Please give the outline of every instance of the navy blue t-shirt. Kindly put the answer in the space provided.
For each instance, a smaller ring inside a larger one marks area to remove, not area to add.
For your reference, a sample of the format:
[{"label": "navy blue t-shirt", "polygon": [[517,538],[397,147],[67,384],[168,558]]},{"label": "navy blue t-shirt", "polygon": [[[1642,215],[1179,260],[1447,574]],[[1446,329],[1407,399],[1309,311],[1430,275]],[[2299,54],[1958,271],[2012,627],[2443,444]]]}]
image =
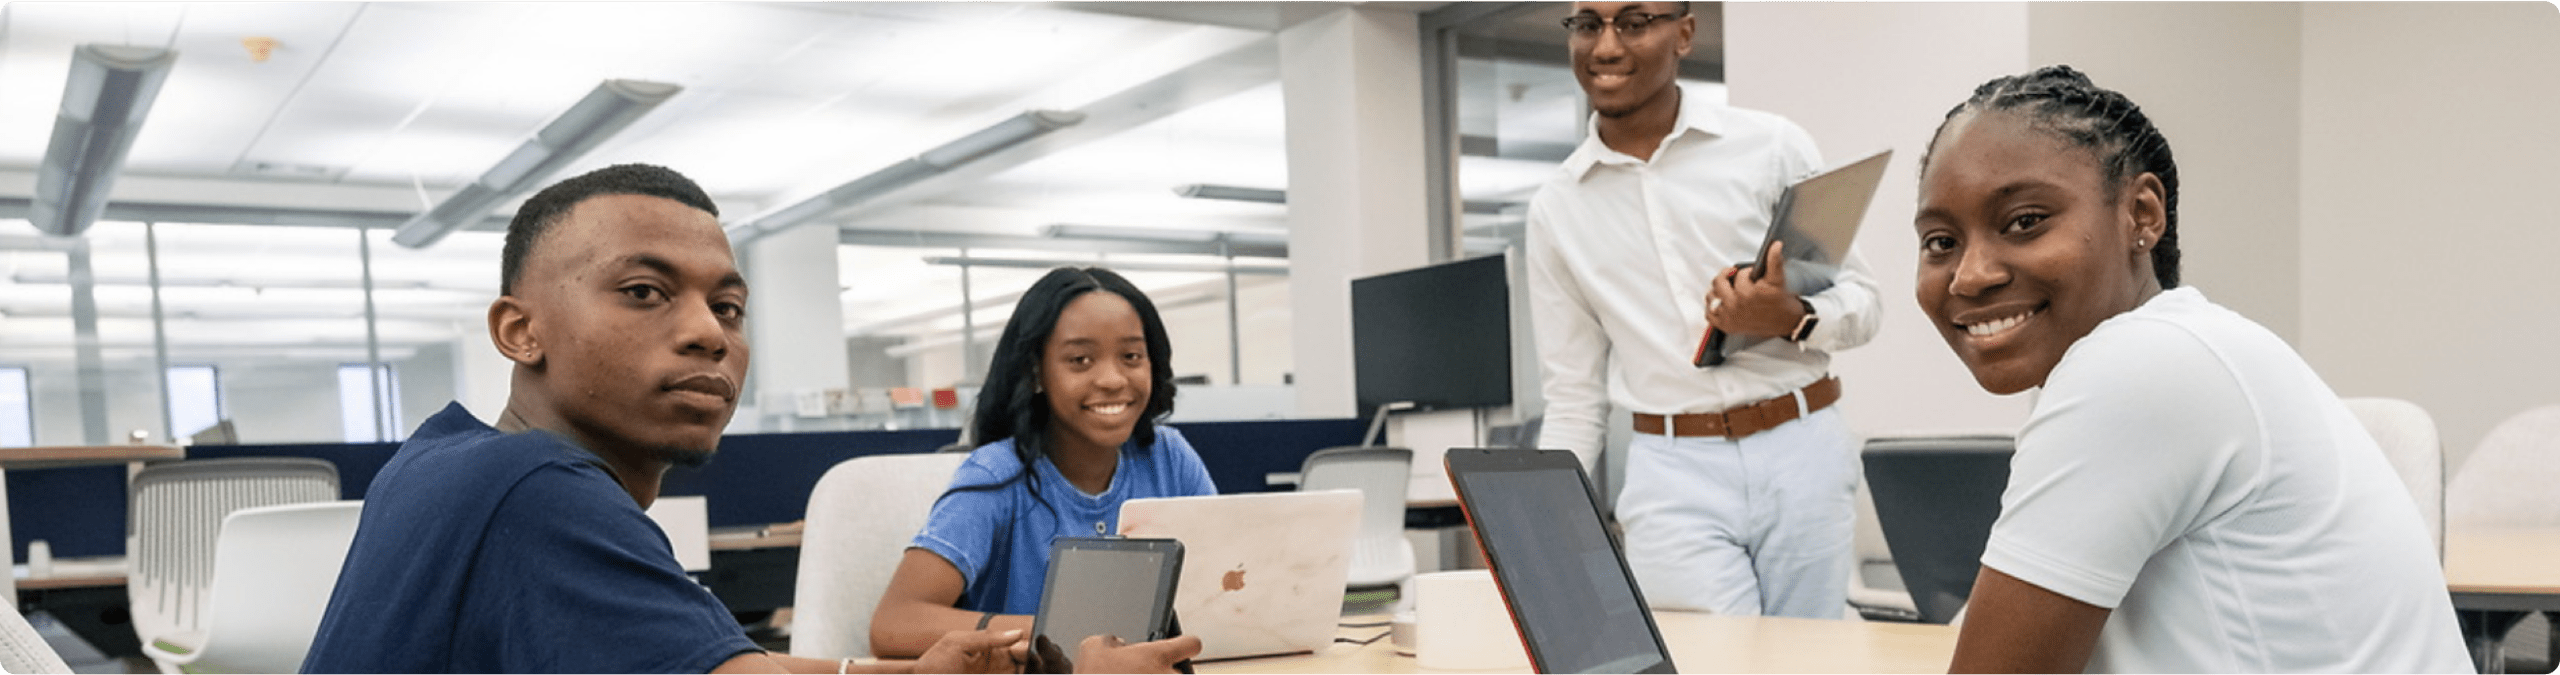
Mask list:
[{"label": "navy blue t-shirt", "polygon": [[456,402],[430,418],[399,450],[372,483],[351,549],[303,667],[309,673],[706,672],[742,652],[758,651],[722,603],[684,573],[666,537],[592,453],[548,432],[503,433],[481,423]]}]

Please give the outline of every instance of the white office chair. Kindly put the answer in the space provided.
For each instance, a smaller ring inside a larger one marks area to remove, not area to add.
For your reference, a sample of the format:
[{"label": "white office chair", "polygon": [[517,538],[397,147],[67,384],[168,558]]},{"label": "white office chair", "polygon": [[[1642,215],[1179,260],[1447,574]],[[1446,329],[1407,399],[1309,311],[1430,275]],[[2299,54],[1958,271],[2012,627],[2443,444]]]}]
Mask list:
[{"label": "white office chair", "polygon": [[2416,503],[2431,536],[2441,562],[2444,550],[2444,455],[2435,422],[2424,409],[2409,401],[2390,398],[2348,398],[2343,401],[2378,444]]},{"label": "white office chair", "polygon": [[707,572],[711,566],[709,547],[709,530],[706,498],[702,496],[660,496],[645,512],[656,523],[669,539],[675,557],[687,573]]},{"label": "white office chair", "polygon": [[1416,559],[1412,544],[1404,535],[1405,506],[1414,452],[1402,447],[1334,447],[1311,454],[1303,462],[1298,490],[1358,489],[1365,495],[1360,529],[1346,583],[1350,589],[1371,589],[1392,586],[1399,587],[1416,572]]},{"label": "white office chair", "polygon": [[810,658],[831,659],[871,656],[871,619],[906,548],[925,523],[934,502],[950,484],[955,471],[969,456],[965,453],[866,455],[841,462],[824,474],[811,493],[803,534],[791,629],[790,654]]},{"label": "white office chair", "polygon": [[2560,485],[2560,429],[2560,403],[2531,409],[2505,420],[2492,429],[2456,471],[2446,487],[2445,518],[2449,527],[2545,527],[2560,525],[2560,499],[2552,499],[2551,485]]},{"label": "white office chair", "polygon": [[[241,509],[282,504],[335,501],[340,493],[335,466],[318,458],[256,457],[168,462],[148,466],[134,476],[130,490],[127,550],[131,561],[127,586],[133,626],[147,654],[154,644],[168,638],[170,647],[189,648],[205,630],[206,606],[214,578],[216,538],[225,517]],[[165,672],[177,672],[179,664],[156,654],[154,659]],[[298,661],[282,670],[298,670]],[[157,654],[176,654],[174,650],[162,649]]]},{"label": "white office chair", "polygon": [[[2560,403],[2528,409],[2496,425],[2461,464],[2445,487],[2445,523],[2449,529],[2560,526],[2560,499],[2552,499],[2552,486],[2560,483],[2560,405]],[[2510,668],[2548,669],[2560,661],[2560,644],[2550,639],[2555,617],[2544,612],[2521,621],[2506,637],[2505,648]]]},{"label": "white office chair", "polygon": [[72,673],[72,669],[44,639],[24,616],[14,610],[0,618],[0,672],[13,673]]},{"label": "white office chair", "polygon": [[188,672],[278,673],[298,671],[324,614],[360,519],[362,501],[327,501],[243,508],[228,514],[216,536],[211,585],[199,631],[161,635],[143,644],[144,653],[158,662],[177,666]]}]

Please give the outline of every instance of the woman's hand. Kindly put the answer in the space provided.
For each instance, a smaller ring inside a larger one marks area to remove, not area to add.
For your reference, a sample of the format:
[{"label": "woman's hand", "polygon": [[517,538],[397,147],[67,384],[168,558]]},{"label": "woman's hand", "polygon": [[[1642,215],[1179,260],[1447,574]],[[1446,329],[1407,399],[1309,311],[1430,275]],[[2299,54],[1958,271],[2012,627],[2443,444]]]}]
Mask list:
[{"label": "woman's hand", "polygon": [[1203,648],[1198,636],[1187,635],[1137,644],[1127,644],[1116,636],[1096,635],[1081,642],[1074,670],[1079,673],[1173,673],[1178,663],[1196,656]]},{"label": "woman's hand", "polygon": [[946,634],[913,663],[914,673],[998,673],[1009,674],[1021,672],[1017,647],[1025,632],[1021,630],[1001,631],[955,631]]}]

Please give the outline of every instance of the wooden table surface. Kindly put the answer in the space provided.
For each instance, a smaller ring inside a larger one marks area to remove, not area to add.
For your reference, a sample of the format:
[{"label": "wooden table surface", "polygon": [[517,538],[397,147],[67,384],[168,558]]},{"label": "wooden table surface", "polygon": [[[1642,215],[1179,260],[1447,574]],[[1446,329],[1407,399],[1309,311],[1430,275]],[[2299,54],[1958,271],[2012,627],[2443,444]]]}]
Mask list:
[{"label": "wooden table surface", "polygon": [[185,452],[180,446],[164,445],[102,445],[98,446],[53,446],[0,448],[0,468],[15,469],[49,468],[70,466],[105,465],[142,461],[184,460]]},{"label": "wooden table surface", "polygon": [[[1683,612],[1655,612],[1657,624],[1680,672],[1822,673],[1944,673],[1952,656],[1956,633],[1948,625],[1734,616]],[[1425,673],[1414,657],[1397,655],[1387,638],[1365,645],[1338,643],[1318,654],[1243,659],[1198,664],[1199,673]],[[1367,638],[1386,628],[1344,629],[1343,637]]]},{"label": "wooden table surface", "polygon": [[2456,593],[2488,593],[2560,596],[2560,528],[2523,528],[2501,529],[2479,528],[2447,531],[2445,572],[2450,590]]}]

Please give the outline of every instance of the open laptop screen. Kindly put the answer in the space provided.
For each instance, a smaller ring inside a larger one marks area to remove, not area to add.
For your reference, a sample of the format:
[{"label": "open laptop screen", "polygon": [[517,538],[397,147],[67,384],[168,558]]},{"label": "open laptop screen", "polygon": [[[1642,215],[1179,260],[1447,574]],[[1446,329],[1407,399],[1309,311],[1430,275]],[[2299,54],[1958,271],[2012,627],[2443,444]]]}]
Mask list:
[{"label": "open laptop screen", "polygon": [[1673,672],[1672,663],[1650,614],[1614,540],[1608,535],[1577,458],[1571,452],[1451,449],[1447,457],[1449,471],[1463,505],[1539,673],[1634,673]]}]

